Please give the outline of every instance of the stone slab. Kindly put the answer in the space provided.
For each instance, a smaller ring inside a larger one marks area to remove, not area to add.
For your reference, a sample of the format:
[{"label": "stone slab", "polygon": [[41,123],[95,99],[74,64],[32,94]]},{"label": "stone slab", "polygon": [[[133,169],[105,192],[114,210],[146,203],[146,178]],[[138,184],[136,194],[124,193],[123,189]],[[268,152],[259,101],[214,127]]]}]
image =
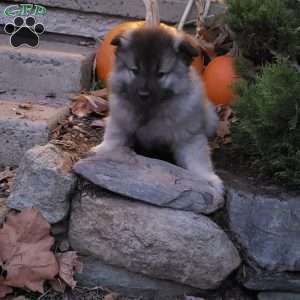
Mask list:
[{"label": "stone slab", "polygon": [[144,299],[159,300],[163,299],[164,300],[177,298],[178,296],[198,294],[200,293],[205,294],[203,291],[183,285],[164,280],[160,280],[148,277],[141,274],[130,272],[123,268],[116,267],[103,263],[103,261],[93,257],[81,257],[80,259],[83,264],[83,272],[76,274],[76,279],[80,285],[90,287],[99,286],[110,289],[123,295],[130,297],[136,297]]},{"label": "stone slab", "polygon": [[[95,49],[86,47],[47,41],[41,41],[38,48],[30,48],[26,47],[14,48],[9,45],[9,36],[4,35],[0,35],[0,62],[1,68],[0,72],[1,92],[3,94],[33,95],[34,96],[41,94],[49,96],[47,104],[51,105],[51,99],[56,96],[60,95],[59,99],[63,105],[69,102],[67,95],[77,94],[83,89],[87,89],[90,87]],[[35,96],[31,99],[35,101]]]},{"label": "stone slab", "polygon": [[54,129],[58,122],[65,118],[69,114],[69,109],[65,107],[63,108],[53,108],[48,106],[34,105],[29,109],[20,109],[18,103],[10,102],[0,101],[0,134],[1,138],[0,149],[0,165],[5,166],[17,166],[25,153],[28,150],[36,145],[42,145],[48,142],[51,132]]},{"label": "stone slab", "polygon": [[216,289],[230,273],[239,266],[240,262],[239,254],[232,243],[221,229],[207,217],[190,212],[152,206],[120,196],[104,190],[94,188],[88,185],[82,188],[73,200],[69,230],[69,239],[72,248],[83,255],[96,257],[108,264],[124,268],[129,271],[138,273],[158,279],[168,280],[202,289]]},{"label": "stone slab", "polygon": [[116,151],[108,153],[97,153],[93,156],[87,158],[76,163],[74,167],[75,172],[97,185],[113,192],[155,205],[206,214],[212,213],[224,205],[224,201],[223,195],[219,195],[210,184],[204,181],[198,179],[192,174],[184,169],[164,161],[134,154],[134,152],[120,149]]}]

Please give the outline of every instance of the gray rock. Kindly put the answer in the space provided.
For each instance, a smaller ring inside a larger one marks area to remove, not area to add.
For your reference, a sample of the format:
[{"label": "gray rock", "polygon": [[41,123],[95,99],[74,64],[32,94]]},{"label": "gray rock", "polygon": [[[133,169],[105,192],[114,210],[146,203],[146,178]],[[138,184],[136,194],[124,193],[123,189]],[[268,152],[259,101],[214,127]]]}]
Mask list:
[{"label": "gray rock", "polygon": [[239,254],[224,232],[214,223],[204,216],[182,211],[156,207],[122,197],[100,189],[94,191],[85,186],[81,195],[77,195],[77,200],[73,200],[73,204],[69,229],[69,238],[72,248],[83,255],[90,255],[98,258],[109,264],[127,269],[128,271],[140,273],[154,278],[169,280],[202,289],[213,289],[219,286],[224,279],[235,269],[239,266],[240,262]]},{"label": "gray rock", "polygon": [[19,108],[18,103],[2,101],[0,101],[0,134],[1,138],[0,147],[0,166],[17,166],[26,151],[37,145],[42,145],[47,143],[50,137],[51,131],[57,126],[58,122],[65,118],[68,114],[70,110],[66,107],[60,108],[55,108],[47,106],[34,105],[28,110]]},{"label": "gray rock", "polygon": [[277,293],[272,292],[268,293],[260,293],[258,296],[258,300],[300,300],[300,294],[290,293]]},{"label": "gray rock", "polygon": [[[89,89],[91,85],[91,79],[95,49],[81,46],[65,44],[51,41],[41,41],[38,48],[13,48],[9,43],[9,36],[4,36],[0,35],[0,63],[1,67],[0,74],[1,89],[8,94],[13,94],[17,91],[19,95],[32,95],[31,101],[36,100],[36,95],[43,94],[53,96],[58,95],[62,105],[70,102],[68,96],[79,92],[83,89]],[[48,105],[52,104],[53,99],[51,97],[46,100]]]},{"label": "gray rock", "polygon": [[8,207],[20,210],[29,207],[34,207],[39,209],[44,217],[51,223],[56,223],[64,219],[68,215],[70,204],[69,199],[76,186],[76,178],[71,172],[72,162],[70,157],[55,146],[50,144],[44,146],[37,146],[27,152],[23,158],[18,169],[14,188],[8,199]]},{"label": "gray rock", "polygon": [[[83,0],[79,1],[69,0],[31,0],[30,3],[34,3],[42,5],[62,8],[68,10],[75,10],[83,12],[105,14],[109,15],[143,19],[145,18],[145,8],[143,3],[139,0],[126,0],[128,1],[118,0],[103,1],[93,0]],[[160,16],[163,21],[174,23],[178,22],[183,12],[187,2],[184,0],[159,0]],[[224,5],[213,3],[209,12],[209,15],[221,12],[224,12]],[[192,20],[196,18],[196,9],[192,9],[191,13],[187,20]],[[13,1],[18,2],[18,0]]]},{"label": "gray rock", "polygon": [[125,296],[132,297],[137,297],[145,299],[174,299],[174,298],[188,293],[189,295],[201,292],[197,289],[168,281],[155,279],[136,273],[130,272],[123,268],[115,267],[104,263],[100,260],[92,257],[81,257],[81,261],[83,264],[83,272],[76,274],[76,279],[80,285],[90,287],[99,286],[110,289]]},{"label": "gray rock", "polygon": [[232,185],[226,184],[229,189],[228,200],[228,212],[230,229],[245,252],[246,256],[263,268],[270,271],[300,271],[300,195],[288,195],[276,188],[262,189],[263,188],[250,189],[249,184],[235,181]]},{"label": "gray rock", "polygon": [[271,291],[294,292],[300,292],[300,274],[295,273],[290,273],[282,272],[278,273],[262,271],[258,272],[257,273],[246,268],[245,273],[246,277],[242,281],[243,284],[247,289],[259,291]]},{"label": "gray rock", "polygon": [[211,186],[204,182],[195,178],[195,176],[186,170],[161,160],[153,159],[135,154],[128,151],[119,151],[114,153],[104,154],[98,154],[78,162],[74,167],[74,171],[95,184],[114,192],[155,205],[163,207],[167,207],[199,213],[209,214],[223,206],[225,200],[221,197],[213,197],[215,192]]}]

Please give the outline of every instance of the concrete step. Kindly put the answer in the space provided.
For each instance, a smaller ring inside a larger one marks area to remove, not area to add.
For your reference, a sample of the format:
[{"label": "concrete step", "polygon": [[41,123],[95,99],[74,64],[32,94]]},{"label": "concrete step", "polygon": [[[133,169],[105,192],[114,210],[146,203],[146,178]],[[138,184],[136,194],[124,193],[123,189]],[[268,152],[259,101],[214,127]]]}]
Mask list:
[{"label": "concrete step", "polygon": [[[91,12],[91,13],[84,12],[72,10],[61,8],[51,7],[47,7],[47,14],[43,16],[36,17],[37,22],[41,22],[45,27],[45,31],[52,33],[66,34],[71,35],[98,39],[102,38],[107,31],[117,24],[126,20],[123,18],[110,16],[106,16]],[[0,14],[0,25],[3,26],[7,23],[13,21],[14,17],[7,17],[3,15],[5,14]],[[0,2],[0,11],[4,11],[4,10],[10,3]]]},{"label": "concrete step", "polygon": [[83,89],[89,89],[91,86],[91,82],[93,63],[95,52],[95,48],[81,46],[50,41],[41,41],[38,48],[30,48],[26,47],[14,48],[9,44],[9,35],[0,35],[0,86],[1,94],[0,100],[20,98],[35,101],[40,100],[42,95],[45,97],[44,102],[50,105],[55,104],[65,104],[69,102],[69,97],[80,92]]},{"label": "concrete step", "polygon": [[[47,14],[42,17],[37,17],[38,21],[43,23],[47,31],[51,32],[96,38],[99,39],[105,34],[105,32],[117,24],[128,19],[145,19],[145,8],[142,0],[111,0],[107,1],[91,0],[76,1],[72,0],[60,1],[62,0],[29,0],[28,3],[43,5],[47,6]],[[177,23],[181,17],[188,0],[158,0],[160,9],[160,13],[162,21],[170,23]],[[214,15],[224,11],[224,5],[216,3],[212,3],[211,8],[208,15]],[[187,20],[195,20],[197,12],[194,6]],[[0,15],[0,24],[5,24],[10,18]],[[2,1],[0,5],[0,10],[4,10],[10,3]],[[15,3],[21,1],[13,0]]]},{"label": "concrete step", "polygon": [[49,141],[50,135],[53,129],[57,126],[58,122],[64,119],[68,115],[69,111],[68,107],[55,108],[44,105],[34,105],[28,109],[23,109],[18,105],[20,104],[9,101],[0,101],[0,135],[1,139],[0,146],[0,166],[17,166],[26,151],[37,145],[44,145]]},{"label": "concrete step", "polygon": [[[25,2],[32,3],[52,7],[68,9],[85,12],[103,14],[115,16],[119,16],[133,18],[145,19],[145,8],[142,0],[111,0],[107,1],[91,0],[84,0],[80,1],[68,0],[63,1],[59,0],[30,0]],[[183,12],[185,6],[188,0],[158,0],[159,5],[160,9],[161,19],[165,21],[174,23],[178,21]],[[16,0],[12,0],[15,2],[21,2]]]}]

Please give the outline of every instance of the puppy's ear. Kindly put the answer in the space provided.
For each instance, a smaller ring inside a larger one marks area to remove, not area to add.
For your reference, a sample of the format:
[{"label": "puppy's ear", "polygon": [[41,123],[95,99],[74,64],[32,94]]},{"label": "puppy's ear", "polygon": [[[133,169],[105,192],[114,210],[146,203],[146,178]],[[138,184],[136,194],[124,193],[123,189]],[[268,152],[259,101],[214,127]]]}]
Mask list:
[{"label": "puppy's ear", "polygon": [[187,65],[190,65],[192,62],[194,57],[198,56],[199,55],[199,51],[197,48],[196,43],[192,38],[187,36],[183,36],[178,40],[176,44],[177,51],[180,56]]}]

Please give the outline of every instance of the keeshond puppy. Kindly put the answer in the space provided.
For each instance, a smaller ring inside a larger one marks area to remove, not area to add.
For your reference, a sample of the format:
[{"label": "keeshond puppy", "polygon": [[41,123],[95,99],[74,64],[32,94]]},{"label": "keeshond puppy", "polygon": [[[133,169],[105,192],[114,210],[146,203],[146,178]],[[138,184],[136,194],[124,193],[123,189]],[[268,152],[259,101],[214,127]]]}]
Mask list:
[{"label": "keeshond puppy", "polygon": [[171,154],[176,164],[192,172],[204,182],[215,197],[223,197],[223,184],[219,177],[215,174],[211,160],[207,137],[213,134],[217,125],[217,117],[214,109],[207,99],[203,89],[201,80],[191,65],[193,58],[199,54],[198,50],[194,47],[192,38],[184,34],[174,33],[169,30],[161,28],[145,28],[126,31],[112,40],[112,44],[116,46],[116,58],[109,82],[110,97],[109,95],[110,114],[108,119],[103,142],[92,150],[97,151],[111,151],[121,147],[129,147],[141,153],[154,153],[158,150],[165,150]]}]

